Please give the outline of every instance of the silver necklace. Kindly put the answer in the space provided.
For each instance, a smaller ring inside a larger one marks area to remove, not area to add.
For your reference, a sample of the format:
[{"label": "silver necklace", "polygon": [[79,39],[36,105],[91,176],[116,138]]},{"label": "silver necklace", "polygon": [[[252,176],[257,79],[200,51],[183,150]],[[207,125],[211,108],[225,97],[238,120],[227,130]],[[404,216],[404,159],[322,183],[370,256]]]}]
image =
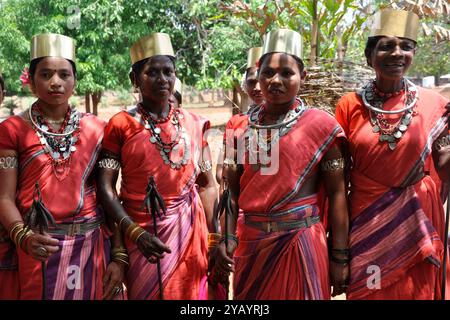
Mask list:
[{"label": "silver necklace", "polygon": [[[390,150],[395,150],[399,141],[404,135],[410,124],[414,115],[414,109],[418,100],[418,91],[416,86],[411,81],[404,79],[405,108],[391,111],[383,110],[382,106],[384,102],[383,98],[378,95],[375,90],[373,81],[364,86],[361,95],[364,104],[369,111],[370,117],[370,122],[372,126],[372,131],[379,134],[379,142],[387,142],[387,143]],[[384,114],[399,114],[404,113],[396,125],[390,125],[387,119],[384,118]]]}]

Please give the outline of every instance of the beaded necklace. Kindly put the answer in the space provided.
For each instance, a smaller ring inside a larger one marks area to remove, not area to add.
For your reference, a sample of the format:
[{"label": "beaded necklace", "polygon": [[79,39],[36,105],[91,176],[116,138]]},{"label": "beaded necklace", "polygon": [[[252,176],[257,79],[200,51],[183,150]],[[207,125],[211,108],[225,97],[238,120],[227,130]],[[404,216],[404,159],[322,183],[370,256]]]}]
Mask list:
[{"label": "beaded necklace", "polygon": [[[176,109],[169,103],[169,112],[166,118],[157,119],[148,113],[141,104],[138,104],[138,111],[142,118],[144,124],[144,128],[148,130],[151,134],[149,141],[153,144],[155,144],[157,149],[158,149],[165,165],[169,165],[173,169],[178,170],[187,164],[190,157],[190,141],[189,136],[183,127],[180,120],[184,118],[178,109]],[[174,140],[164,142],[161,136],[161,129],[158,125],[168,122],[169,120],[174,126],[176,131]],[[178,161],[171,161],[171,153],[174,151],[178,151],[182,142],[184,148],[183,157]]]},{"label": "beaded necklace", "polygon": [[65,116],[63,123],[57,132],[54,131],[52,127],[44,116],[38,104],[34,103],[29,109],[29,117],[38,138],[45,152],[51,160],[54,173],[58,180],[62,180],[68,175],[70,168],[70,162],[71,154],[77,150],[76,146],[75,146],[79,139],[80,129],[79,131],[80,114],[75,108],[69,107]]},{"label": "beaded necklace", "polygon": [[[411,81],[403,79],[404,89],[394,93],[381,93],[376,87],[375,80],[369,83],[363,87],[361,94],[362,99],[365,106],[369,111],[370,117],[370,122],[372,126],[372,131],[379,134],[379,142],[387,142],[387,143],[390,150],[395,150],[399,141],[403,136],[407,130],[412,120],[413,116],[418,113],[414,110],[418,99],[418,91],[416,86]],[[401,109],[388,111],[382,109],[384,102],[390,98],[401,94],[406,95],[404,101],[405,107]],[[390,124],[388,120],[384,115],[387,114],[400,114],[403,113],[400,119],[394,124]]]},{"label": "beaded necklace", "polygon": [[[257,166],[261,166],[261,160],[267,163],[269,161],[264,153],[259,152],[260,149],[264,150],[266,154],[270,153],[273,144],[277,143],[281,137],[287,134],[297,122],[298,119],[306,109],[304,102],[300,99],[296,99],[292,107],[285,115],[281,115],[277,123],[269,125],[262,124],[265,110],[265,105],[262,105],[251,110],[248,117],[248,128],[246,137],[248,140],[247,149],[252,154],[251,157],[256,158],[256,154],[259,154]],[[274,130],[271,134],[269,136],[269,131]]]}]

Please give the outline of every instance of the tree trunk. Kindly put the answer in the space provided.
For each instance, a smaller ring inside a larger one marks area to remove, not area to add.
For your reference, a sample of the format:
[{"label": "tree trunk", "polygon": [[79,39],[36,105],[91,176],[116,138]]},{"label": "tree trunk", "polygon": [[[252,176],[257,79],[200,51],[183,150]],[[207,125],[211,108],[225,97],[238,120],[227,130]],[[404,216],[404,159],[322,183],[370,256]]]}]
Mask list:
[{"label": "tree trunk", "polygon": [[85,107],[86,113],[90,113],[91,112],[90,105],[90,95],[92,95],[88,92],[86,93],[85,94]]},{"label": "tree trunk", "polygon": [[317,15],[317,1],[313,1],[313,5],[314,9],[312,25],[311,38],[311,43],[310,62],[311,66],[315,66],[316,64],[317,57],[319,56],[319,42],[318,44],[319,36],[319,19]]},{"label": "tree trunk", "polygon": [[93,110],[93,114],[97,116],[98,116],[98,105],[101,100],[102,92],[96,92],[92,94]]}]

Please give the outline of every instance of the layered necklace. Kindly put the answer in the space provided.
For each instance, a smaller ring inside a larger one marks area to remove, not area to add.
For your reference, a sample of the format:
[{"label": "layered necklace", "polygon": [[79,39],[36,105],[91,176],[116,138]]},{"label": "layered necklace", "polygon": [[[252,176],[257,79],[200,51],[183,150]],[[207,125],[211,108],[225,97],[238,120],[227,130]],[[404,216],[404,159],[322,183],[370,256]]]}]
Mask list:
[{"label": "layered necklace", "polygon": [[[376,87],[375,80],[365,85],[362,89],[361,96],[365,107],[369,110],[371,123],[373,132],[379,134],[379,142],[387,142],[387,143],[390,150],[395,150],[399,141],[404,135],[410,124],[414,115],[416,115],[415,107],[419,96],[417,87],[412,82],[407,79],[403,79],[403,89],[397,92],[391,93],[381,93]],[[383,105],[386,100],[390,98],[401,94],[405,94],[404,104],[403,108],[396,110],[383,110]],[[403,114],[395,124],[390,124],[388,119],[384,115],[392,115],[395,114]]]},{"label": "layered necklace", "polygon": [[[154,144],[159,151],[164,163],[177,171],[188,163],[190,156],[190,139],[185,129],[182,125],[180,120],[183,119],[183,115],[181,114],[179,109],[176,109],[169,103],[169,112],[167,117],[159,119],[155,118],[144,108],[142,104],[138,104],[138,111],[142,118],[144,126],[151,134],[149,141]],[[169,121],[172,123],[175,128],[175,138],[164,142],[161,136],[162,129],[160,125]],[[179,161],[172,161],[171,152],[180,152],[180,146],[184,146],[183,155]]]},{"label": "layered necklace", "polygon": [[55,176],[60,180],[64,179],[68,175],[70,168],[70,163],[71,155],[77,150],[76,145],[79,139],[80,130],[79,126],[80,122],[80,114],[74,107],[69,107],[63,121],[61,126],[57,132],[54,131],[50,123],[57,123],[54,121],[51,122],[45,118],[38,104],[34,103],[29,109],[29,117],[38,138],[44,150],[51,160]]},{"label": "layered necklace", "polygon": [[[297,122],[298,119],[306,109],[304,102],[300,99],[296,99],[294,104],[286,114],[280,116],[277,122],[278,123],[267,125],[262,124],[266,107],[264,104],[259,107],[255,107],[249,112],[248,119],[248,128],[246,137],[248,140],[247,148],[253,156],[259,152],[258,162],[258,166],[261,166],[260,158],[264,158],[265,154],[258,151],[262,149],[269,155],[273,144],[278,143],[279,139],[288,133]],[[267,158],[264,162],[268,162]]]}]

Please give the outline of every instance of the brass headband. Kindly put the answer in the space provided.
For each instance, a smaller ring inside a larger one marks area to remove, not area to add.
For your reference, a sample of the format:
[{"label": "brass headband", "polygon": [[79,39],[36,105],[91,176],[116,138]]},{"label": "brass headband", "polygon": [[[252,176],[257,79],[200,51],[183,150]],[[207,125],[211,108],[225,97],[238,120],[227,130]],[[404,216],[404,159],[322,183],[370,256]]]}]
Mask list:
[{"label": "brass headband", "polygon": [[131,61],[133,65],[134,64],[139,61],[155,56],[160,55],[165,55],[170,56],[176,58],[174,53],[169,35],[165,33],[153,33],[153,34],[143,37],[133,44],[130,50]]},{"label": "brass headband", "polygon": [[410,40],[417,41],[418,32],[419,26],[419,19],[418,15],[412,12],[401,10],[385,9],[380,11],[375,14],[373,23],[369,37],[382,36],[392,36],[410,39]]},{"label": "brass headband", "polygon": [[33,36],[31,43],[31,48],[30,61],[38,58],[47,57],[59,57],[70,60],[74,63],[76,61],[75,54],[75,44],[73,39],[69,37],[63,35],[57,34],[50,34],[41,34]]},{"label": "brass headband", "polygon": [[298,32],[288,29],[276,29],[278,30],[273,30],[266,34],[264,38],[264,43],[262,53],[262,55],[269,53],[277,52],[286,53],[297,57],[302,60],[302,40],[301,36]]}]

